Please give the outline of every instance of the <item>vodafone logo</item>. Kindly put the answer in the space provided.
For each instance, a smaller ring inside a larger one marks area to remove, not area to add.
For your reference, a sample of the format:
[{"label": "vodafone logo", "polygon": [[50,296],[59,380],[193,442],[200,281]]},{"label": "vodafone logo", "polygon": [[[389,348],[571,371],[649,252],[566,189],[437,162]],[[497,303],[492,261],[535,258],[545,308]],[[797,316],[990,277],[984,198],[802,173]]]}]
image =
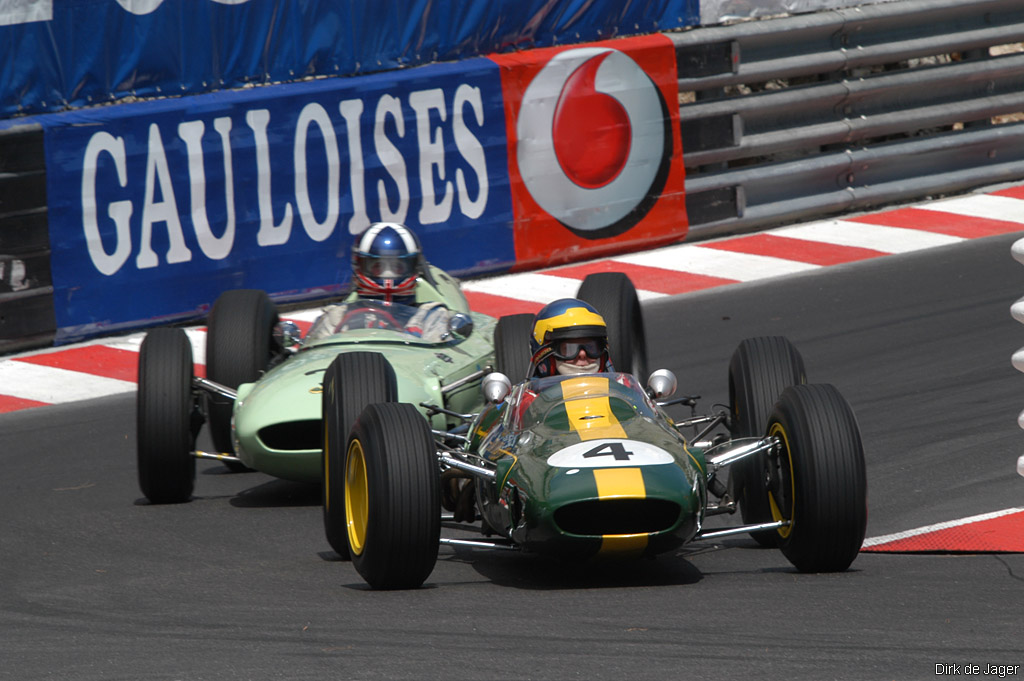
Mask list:
[{"label": "vodafone logo", "polygon": [[536,76],[524,92],[517,121],[517,160],[521,177],[532,197],[545,211],[580,237],[594,239],[620,235],[641,220],[653,206],[666,182],[671,162],[672,138],[666,104],[651,78],[627,54],[608,48],[589,47],[565,51],[551,59]]}]

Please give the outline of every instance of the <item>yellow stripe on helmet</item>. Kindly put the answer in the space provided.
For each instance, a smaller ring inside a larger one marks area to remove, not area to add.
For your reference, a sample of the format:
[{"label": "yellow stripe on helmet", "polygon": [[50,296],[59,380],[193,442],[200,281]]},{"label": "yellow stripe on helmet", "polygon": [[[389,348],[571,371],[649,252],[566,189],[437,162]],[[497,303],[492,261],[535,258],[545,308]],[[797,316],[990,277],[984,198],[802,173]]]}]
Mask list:
[{"label": "yellow stripe on helmet", "polygon": [[547,333],[555,329],[561,329],[575,327],[593,326],[606,327],[604,319],[598,314],[590,311],[583,307],[572,307],[559,315],[544,319],[537,320],[533,330],[534,338],[538,344],[543,345]]}]

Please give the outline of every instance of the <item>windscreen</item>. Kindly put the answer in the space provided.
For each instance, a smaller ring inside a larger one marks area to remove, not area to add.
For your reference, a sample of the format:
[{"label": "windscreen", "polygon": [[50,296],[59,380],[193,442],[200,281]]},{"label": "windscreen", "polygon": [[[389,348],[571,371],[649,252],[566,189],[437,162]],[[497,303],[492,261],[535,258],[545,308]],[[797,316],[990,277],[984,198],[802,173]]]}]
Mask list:
[{"label": "windscreen", "polygon": [[538,426],[548,427],[560,431],[573,431],[606,437],[619,437],[616,433],[623,423],[639,416],[655,419],[656,412],[648,397],[632,375],[616,373],[602,373],[582,376],[562,376],[534,379],[525,384],[519,397],[520,411],[519,428],[528,429]]}]

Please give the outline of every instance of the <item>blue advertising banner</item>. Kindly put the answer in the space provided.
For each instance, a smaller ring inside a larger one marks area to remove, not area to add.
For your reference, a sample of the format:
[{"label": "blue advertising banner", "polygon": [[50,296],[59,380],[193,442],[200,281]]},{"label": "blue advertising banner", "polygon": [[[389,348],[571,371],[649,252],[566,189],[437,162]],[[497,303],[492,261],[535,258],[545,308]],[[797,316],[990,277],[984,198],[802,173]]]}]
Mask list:
[{"label": "blue advertising banner", "polygon": [[352,2],[329,0],[19,0],[0,1],[0,118],[57,111],[137,98],[190,95],[250,85],[288,82],[310,77],[360,75],[425,64],[459,60],[487,54],[645,34],[693,26],[699,22],[699,0],[491,0],[380,0]]},{"label": "blue advertising banner", "polygon": [[348,79],[330,79],[94,109],[37,117],[44,126],[55,307],[59,342],[119,329],[202,315],[220,292],[232,288],[262,288],[281,300],[323,296],[344,284],[349,276],[349,252],[354,236],[378,219],[406,223],[420,236],[427,259],[455,274],[507,269],[514,261],[506,134],[499,67],[485,58]]}]

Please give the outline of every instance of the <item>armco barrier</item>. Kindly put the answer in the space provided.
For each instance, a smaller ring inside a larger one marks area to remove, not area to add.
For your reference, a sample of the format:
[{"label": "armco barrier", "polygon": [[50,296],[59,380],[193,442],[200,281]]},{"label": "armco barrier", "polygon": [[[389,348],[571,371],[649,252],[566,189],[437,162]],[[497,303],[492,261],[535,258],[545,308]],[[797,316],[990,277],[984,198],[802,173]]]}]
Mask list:
[{"label": "armco barrier", "polygon": [[689,95],[680,110],[691,236],[702,237],[879,205],[1024,177],[1024,124],[993,125],[995,118],[1024,111],[1024,53],[1005,53],[997,47],[1024,41],[1024,5],[1018,0],[908,0],[669,34],[678,52],[681,91]]},{"label": "armco barrier", "polygon": [[700,17],[702,25],[707,26],[728,21],[769,17],[810,12],[884,2],[899,2],[903,0],[700,0]]},{"label": "armco barrier", "polygon": [[54,339],[55,326],[50,269],[50,250],[47,215],[46,179],[42,127],[33,125],[0,132],[0,350],[9,351],[48,344]]},{"label": "armco barrier", "polygon": [[[1024,298],[1019,298],[1011,307],[1011,316],[1016,320],[1024,325]],[[1014,259],[1019,263],[1024,265],[1024,239],[1020,239],[1012,244],[1011,253]],[[1024,372],[1024,347],[1014,353],[1011,358],[1012,365],[1019,371]],[[1016,470],[1022,476],[1024,476],[1024,455],[1020,455],[1017,461]],[[1018,416],[1017,423],[1024,430],[1024,410]]]}]

